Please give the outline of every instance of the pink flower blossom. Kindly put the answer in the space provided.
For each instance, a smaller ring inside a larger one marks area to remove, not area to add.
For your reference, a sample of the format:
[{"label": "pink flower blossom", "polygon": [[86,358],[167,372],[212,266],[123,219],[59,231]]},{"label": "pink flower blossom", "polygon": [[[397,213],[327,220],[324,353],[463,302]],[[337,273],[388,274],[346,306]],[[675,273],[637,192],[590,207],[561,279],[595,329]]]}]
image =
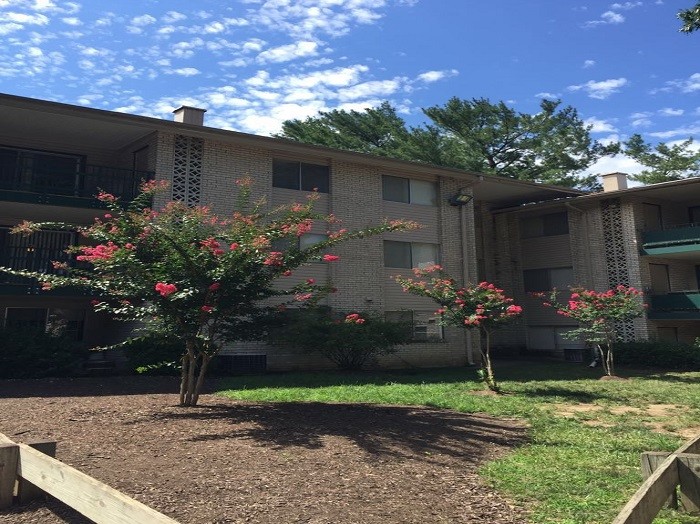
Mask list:
[{"label": "pink flower blossom", "polygon": [[282,252],[270,252],[267,258],[263,261],[263,265],[272,266],[283,266],[283,256]]},{"label": "pink flower blossom", "polygon": [[506,309],[507,314],[516,315],[522,313],[522,307],[517,305],[509,305]]},{"label": "pink flower blossom", "polygon": [[162,297],[167,297],[177,291],[177,287],[173,284],[163,283],[165,282],[159,282],[155,285],[155,289]]},{"label": "pink flower blossom", "polygon": [[312,285],[314,285],[316,281],[315,280],[314,278],[310,278],[306,280],[307,284]]},{"label": "pink flower blossom", "polygon": [[104,202],[112,202],[116,200],[115,196],[109,193],[104,192],[100,192],[97,196],[96,198],[101,201]]},{"label": "pink flower blossom", "polygon": [[230,246],[230,250],[233,250],[231,251],[238,249],[239,245],[238,243],[232,243]]},{"label": "pink flower blossom", "polygon": [[204,313],[209,313],[213,311],[213,307],[208,305],[204,305],[202,306],[201,307],[201,311],[206,312]]},{"label": "pink flower blossom", "polygon": [[215,292],[216,291],[220,288],[221,284],[218,282],[214,282],[208,287],[209,291]]},{"label": "pink flower blossom", "polygon": [[339,260],[341,258],[340,257],[336,255],[327,254],[323,256],[322,260],[325,262],[334,262]]},{"label": "pink flower blossom", "polygon": [[116,251],[120,248],[110,241],[105,245],[100,245],[93,247],[86,246],[81,248],[83,254],[76,257],[76,260],[83,261],[94,262],[100,260],[108,260],[112,258],[115,251]]}]

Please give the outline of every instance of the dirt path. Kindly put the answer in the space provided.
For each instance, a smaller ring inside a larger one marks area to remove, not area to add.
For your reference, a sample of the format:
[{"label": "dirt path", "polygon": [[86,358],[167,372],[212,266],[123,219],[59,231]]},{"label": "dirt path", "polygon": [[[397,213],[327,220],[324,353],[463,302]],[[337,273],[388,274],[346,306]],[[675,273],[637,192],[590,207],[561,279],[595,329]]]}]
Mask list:
[{"label": "dirt path", "polygon": [[[477,468],[524,441],[524,428],[516,422],[439,410],[396,406],[332,405],[315,403],[267,404],[240,403],[205,394],[198,409],[177,408],[174,380],[146,377],[27,381],[0,381],[0,431],[16,441],[57,439],[59,459],[184,523],[338,523],[523,523],[526,518],[478,479]],[[32,523],[87,522],[56,502],[0,513],[0,523]]]}]

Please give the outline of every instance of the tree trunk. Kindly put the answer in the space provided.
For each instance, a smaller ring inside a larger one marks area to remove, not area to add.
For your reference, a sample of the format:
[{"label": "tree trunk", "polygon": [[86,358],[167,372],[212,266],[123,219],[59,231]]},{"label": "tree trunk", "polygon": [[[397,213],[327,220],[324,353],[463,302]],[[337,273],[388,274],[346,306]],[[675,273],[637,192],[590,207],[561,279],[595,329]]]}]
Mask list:
[{"label": "tree trunk", "polygon": [[186,352],[181,358],[181,372],[180,391],[180,395],[179,402],[181,406],[185,406],[185,400],[187,389],[187,381],[189,362],[189,357]]},{"label": "tree trunk", "polygon": [[490,357],[490,331],[483,328],[482,332],[485,336],[485,343],[481,350],[482,360],[482,369],[484,381],[489,389],[495,392],[499,392],[500,390],[495,379]]},{"label": "tree trunk", "polygon": [[191,340],[186,340],[186,353],[183,358],[181,381],[180,406],[193,406],[193,396],[195,389],[195,372],[196,370],[198,357],[196,353],[196,347],[195,342]]},{"label": "tree trunk", "polygon": [[191,400],[190,406],[196,406],[198,402],[199,397],[202,385],[203,385],[206,372],[210,361],[212,357],[205,353],[202,356],[200,368],[196,383],[193,390]]}]

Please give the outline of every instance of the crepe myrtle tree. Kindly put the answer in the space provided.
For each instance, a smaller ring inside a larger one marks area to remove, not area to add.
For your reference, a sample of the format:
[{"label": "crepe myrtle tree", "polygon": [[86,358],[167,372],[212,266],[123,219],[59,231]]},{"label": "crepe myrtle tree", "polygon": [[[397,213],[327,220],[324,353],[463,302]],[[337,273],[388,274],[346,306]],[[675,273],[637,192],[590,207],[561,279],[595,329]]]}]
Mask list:
[{"label": "crepe myrtle tree", "polygon": [[[43,229],[78,230],[88,245],[75,246],[69,249],[84,267],[70,267],[65,263],[54,262],[54,273],[48,274],[2,269],[6,272],[38,279],[46,290],[61,286],[77,286],[91,290],[97,297],[93,302],[95,310],[107,312],[121,320],[143,322],[143,335],[163,334],[182,342],[180,400],[181,406],[195,406],[210,362],[226,341],[250,339],[260,335],[262,320],[273,308],[266,299],[279,295],[301,306],[313,303],[332,290],[329,283],[317,284],[309,280],[284,292],[272,285],[276,280],[290,276],[295,268],[309,261],[337,262],[339,257],[327,252],[330,247],[345,241],[382,233],[416,228],[417,224],[405,221],[387,221],[375,227],[352,231],[341,228],[335,216],[315,213],[312,206],[319,195],[311,193],[306,201],[263,212],[263,202],[250,203],[250,179],[237,180],[239,199],[236,212],[227,217],[216,216],[208,207],[188,207],[178,202],[170,202],[157,211],[150,207],[154,194],[168,185],[162,182],[142,183],[140,194],[127,207],[121,204],[118,197],[101,191],[97,197],[109,210],[88,227],[57,223],[21,223],[13,232],[28,234]],[[313,221],[327,223],[329,228],[326,240],[303,249],[295,239],[311,230]],[[274,249],[277,239],[290,246],[282,252]]]},{"label": "crepe myrtle tree", "polygon": [[594,346],[600,355],[603,368],[607,376],[614,376],[614,368],[613,347],[616,340],[619,323],[637,318],[643,314],[646,307],[642,300],[642,292],[632,287],[619,285],[614,288],[601,292],[580,288],[571,288],[569,297],[566,302],[558,302],[558,292],[554,290],[548,294],[542,293],[534,294],[543,299],[543,305],[555,308],[558,313],[579,323],[579,328],[566,332],[563,336],[570,339],[582,339]]},{"label": "crepe myrtle tree", "polygon": [[467,329],[478,329],[483,337],[483,343],[480,348],[481,354],[481,376],[488,388],[495,392],[499,391],[491,361],[490,350],[491,336],[493,331],[502,325],[512,321],[523,312],[520,306],[513,304],[513,299],[505,296],[502,289],[497,288],[494,284],[486,282],[459,287],[453,278],[449,277],[438,264],[427,267],[413,269],[415,279],[398,276],[394,278],[402,287],[405,292],[430,298],[440,305],[435,314],[440,315],[441,323],[448,326],[457,326]]}]

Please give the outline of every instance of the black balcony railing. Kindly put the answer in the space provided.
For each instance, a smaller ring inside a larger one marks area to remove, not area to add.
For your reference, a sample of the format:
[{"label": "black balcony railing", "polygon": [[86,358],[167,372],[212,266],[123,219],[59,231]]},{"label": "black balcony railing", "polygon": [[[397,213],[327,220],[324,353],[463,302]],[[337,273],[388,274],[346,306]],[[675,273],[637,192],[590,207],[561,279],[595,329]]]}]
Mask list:
[{"label": "black balcony railing", "polygon": [[[74,233],[62,231],[41,231],[28,236],[10,233],[8,228],[2,227],[0,231],[0,266],[18,270],[23,270],[40,273],[60,275],[65,273],[65,269],[54,266],[54,262],[65,264],[69,267],[81,267],[87,265],[81,262],[76,262],[74,256],[66,252],[67,248],[75,243],[76,237]],[[41,283],[36,279],[0,272],[0,294],[35,294],[41,290]],[[81,290],[75,290],[67,294],[86,294]]]},{"label": "black balcony railing", "polygon": [[[126,202],[132,200],[137,194],[142,180],[150,180],[154,177],[152,172],[103,166],[85,165],[75,158],[58,157],[54,158],[40,158],[36,156],[23,156],[12,150],[0,148],[0,189],[7,198],[7,192],[19,192],[27,194],[86,199],[92,199],[101,190],[114,194]],[[61,203],[61,198],[52,200],[39,202],[43,203]],[[21,198],[22,202],[32,198]]]}]

